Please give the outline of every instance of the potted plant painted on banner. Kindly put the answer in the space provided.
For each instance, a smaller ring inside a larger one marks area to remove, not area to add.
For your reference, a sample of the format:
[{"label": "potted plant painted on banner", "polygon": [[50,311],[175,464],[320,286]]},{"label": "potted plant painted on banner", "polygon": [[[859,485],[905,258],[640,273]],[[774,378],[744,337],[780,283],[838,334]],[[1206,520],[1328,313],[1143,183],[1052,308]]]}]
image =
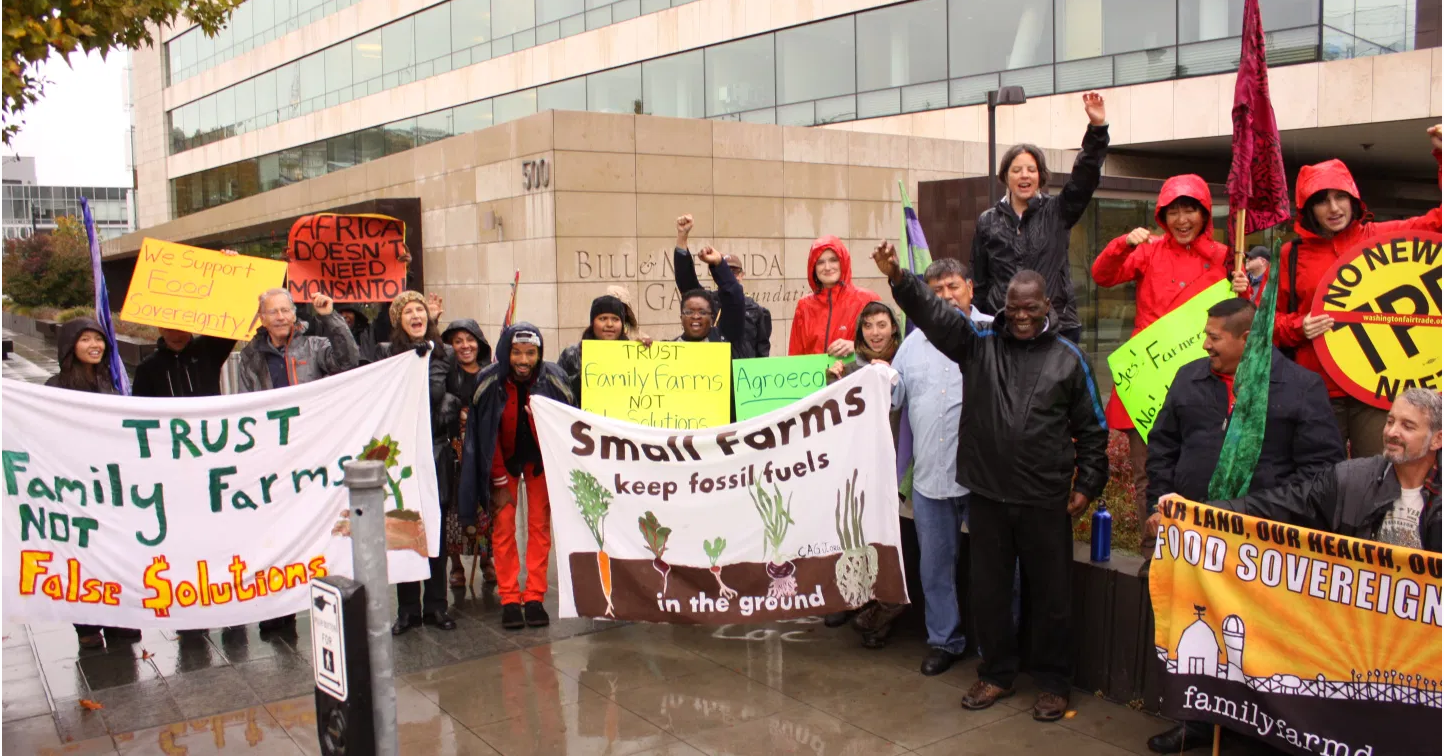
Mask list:
[{"label": "potted plant painted on banner", "polygon": [[[400,482],[413,476],[412,466],[400,466],[399,453],[399,443],[388,435],[379,440],[374,438],[364,447],[357,459],[371,461],[379,461],[384,464],[386,479],[384,498],[394,500],[395,506],[386,510],[385,517],[387,550],[412,550],[424,557],[428,555],[425,525],[420,511],[406,509]],[[342,518],[333,528],[332,534],[350,538],[349,514],[349,510],[343,512]],[[401,467],[393,477],[391,469]]]},{"label": "potted plant painted on banner", "polygon": [[856,486],[858,471],[854,470],[852,477],[847,483],[844,491],[839,491],[835,513],[835,524],[842,549],[842,553],[835,565],[836,587],[849,608],[857,608],[874,597],[874,589],[879,571],[879,559],[876,547],[867,542],[863,529],[863,514],[865,506],[865,493]]}]

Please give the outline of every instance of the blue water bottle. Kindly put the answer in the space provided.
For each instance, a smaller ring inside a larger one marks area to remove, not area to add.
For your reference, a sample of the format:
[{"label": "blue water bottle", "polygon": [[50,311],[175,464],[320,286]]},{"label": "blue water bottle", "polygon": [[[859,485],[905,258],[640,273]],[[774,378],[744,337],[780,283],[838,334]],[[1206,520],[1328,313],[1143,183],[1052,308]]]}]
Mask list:
[{"label": "blue water bottle", "polygon": [[1096,510],[1092,516],[1091,525],[1091,562],[1108,562],[1111,556],[1112,516],[1107,510],[1106,503],[1100,501]]}]

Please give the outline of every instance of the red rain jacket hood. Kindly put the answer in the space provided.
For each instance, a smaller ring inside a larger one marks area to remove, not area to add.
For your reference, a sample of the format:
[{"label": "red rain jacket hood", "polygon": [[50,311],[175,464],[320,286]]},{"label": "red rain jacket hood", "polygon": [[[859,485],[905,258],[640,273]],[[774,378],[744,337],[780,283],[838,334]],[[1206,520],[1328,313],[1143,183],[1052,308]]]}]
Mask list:
[{"label": "red rain jacket hood", "polygon": [[[813,243],[808,258],[808,281],[813,293],[799,300],[796,306],[789,343],[788,355],[821,354],[836,339],[854,340],[856,321],[862,309],[868,302],[881,300],[876,293],[853,285],[850,253],[844,243],[836,236],[822,236]],[[818,259],[826,250],[832,250],[839,259],[840,278],[838,284],[829,289],[824,289],[814,276]]]},{"label": "red rain jacket hood", "polygon": [[[1098,286],[1111,287],[1136,282],[1135,335],[1206,288],[1227,277],[1229,261],[1228,246],[1213,239],[1212,198],[1207,184],[1200,176],[1190,174],[1171,177],[1164,183],[1158,198],[1155,219],[1164,232],[1135,247],[1128,246],[1125,234],[1111,241],[1092,265],[1092,275]],[[1166,226],[1166,207],[1184,196],[1196,200],[1204,208],[1204,227],[1187,247],[1178,243]],[[1109,428],[1124,429],[1134,425],[1117,396],[1116,387],[1106,409]]]},{"label": "red rain jacket hood", "polygon": [[[1296,206],[1300,214],[1294,226],[1301,239],[1284,244],[1276,274],[1279,278],[1274,333],[1276,346],[1296,348],[1295,361],[1321,376],[1332,398],[1348,396],[1328,374],[1314,350],[1314,342],[1304,337],[1302,321],[1312,308],[1317,288],[1324,276],[1341,255],[1352,252],[1365,237],[1375,234],[1414,230],[1441,231],[1441,210],[1437,205],[1423,215],[1403,220],[1375,222],[1363,202],[1351,173],[1342,161],[1334,159],[1301,168],[1296,185]],[[1338,233],[1326,238],[1306,228],[1301,221],[1306,201],[1315,194],[1328,189],[1344,191],[1359,200],[1360,216]],[[1290,279],[1290,260],[1295,254],[1297,281]],[[1294,294],[1295,307],[1290,311],[1289,292]],[[1441,154],[1437,150],[1433,153],[1437,163]]]}]

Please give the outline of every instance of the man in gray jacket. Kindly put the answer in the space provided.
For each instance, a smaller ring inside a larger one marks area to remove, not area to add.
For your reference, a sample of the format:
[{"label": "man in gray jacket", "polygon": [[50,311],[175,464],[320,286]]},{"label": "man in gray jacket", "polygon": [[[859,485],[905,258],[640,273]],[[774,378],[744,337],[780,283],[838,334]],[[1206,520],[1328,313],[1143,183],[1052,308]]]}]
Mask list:
[{"label": "man in gray jacket", "polygon": [[261,295],[260,308],[262,327],[242,350],[239,381],[242,393],[298,385],[349,370],[358,364],[358,347],[344,319],[334,311],[332,298],[317,293],[311,302],[323,335],[315,336],[305,335],[306,323],[297,323],[295,303],[286,289],[272,289]]},{"label": "man in gray jacket", "polygon": [[[270,289],[261,295],[259,306],[262,327],[241,351],[239,376],[240,392],[244,393],[299,385],[348,370],[358,365],[358,348],[349,328],[342,316],[334,311],[332,298],[318,292],[311,302],[323,336],[305,336],[306,323],[297,321],[295,305],[287,289]],[[271,632],[295,623],[295,614],[263,620],[260,625],[261,632]]]}]

